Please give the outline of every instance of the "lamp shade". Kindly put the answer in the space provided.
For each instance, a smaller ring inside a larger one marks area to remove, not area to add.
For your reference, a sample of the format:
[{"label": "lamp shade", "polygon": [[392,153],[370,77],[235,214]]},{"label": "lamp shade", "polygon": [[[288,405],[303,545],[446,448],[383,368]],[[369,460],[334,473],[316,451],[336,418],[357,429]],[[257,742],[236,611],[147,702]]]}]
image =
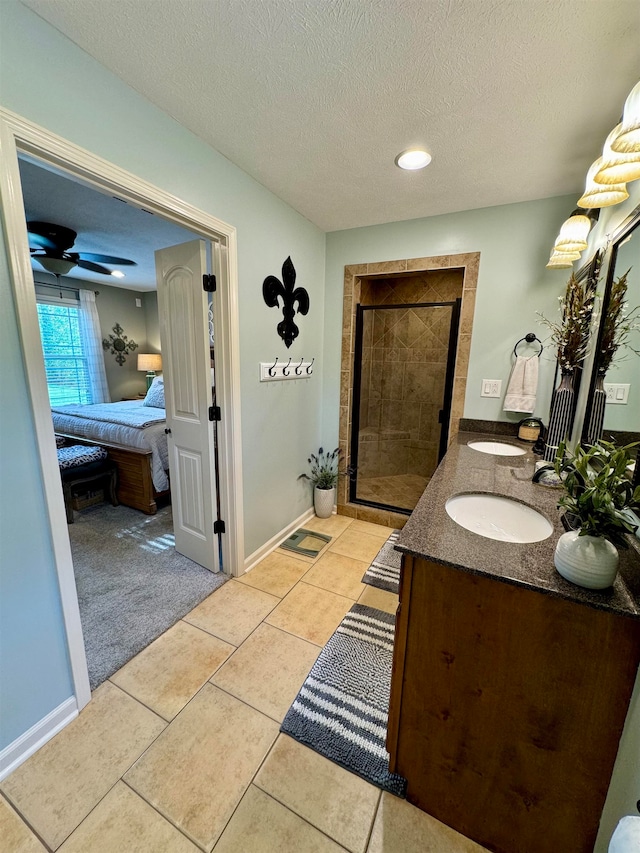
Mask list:
[{"label": "lamp shade", "polygon": [[621,127],[618,133],[611,143],[612,150],[621,153],[640,153],[640,82],[638,82],[631,91],[625,103]]},{"label": "lamp shade", "polygon": [[600,167],[594,175],[594,179],[597,183],[606,185],[629,182],[640,178],[640,150],[636,153],[622,153],[614,151],[611,146],[619,133],[622,126],[620,123],[608,136],[603,147]]},{"label": "lamp shade", "polygon": [[162,369],[162,359],[161,354],[139,354],[137,357],[137,370],[139,371],[154,372]]},{"label": "lamp shade", "polygon": [[588,247],[587,239],[592,223],[590,219],[580,211],[576,209],[571,215],[562,225],[554,246],[555,250],[563,252],[581,252]]},{"label": "lamp shade", "polygon": [[600,184],[595,182],[594,177],[601,167],[602,163],[602,158],[598,158],[591,166],[588,171],[586,181],[585,190],[582,196],[577,203],[580,208],[600,208],[614,205],[626,200],[629,196],[624,183],[610,184]]},{"label": "lamp shade", "polygon": [[580,257],[580,252],[561,252],[554,250],[551,254],[549,261],[546,266],[549,268],[566,269],[572,267],[574,261]]}]

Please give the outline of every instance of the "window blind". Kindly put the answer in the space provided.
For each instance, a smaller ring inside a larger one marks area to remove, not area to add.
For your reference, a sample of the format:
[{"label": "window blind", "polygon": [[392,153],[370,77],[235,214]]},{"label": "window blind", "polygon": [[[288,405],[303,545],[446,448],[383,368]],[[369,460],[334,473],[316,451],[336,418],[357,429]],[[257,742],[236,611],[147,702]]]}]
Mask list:
[{"label": "window blind", "polygon": [[87,361],[83,353],[79,327],[78,306],[66,302],[53,304],[38,301],[37,307],[50,402],[51,406],[70,404],[87,404],[92,402]]}]

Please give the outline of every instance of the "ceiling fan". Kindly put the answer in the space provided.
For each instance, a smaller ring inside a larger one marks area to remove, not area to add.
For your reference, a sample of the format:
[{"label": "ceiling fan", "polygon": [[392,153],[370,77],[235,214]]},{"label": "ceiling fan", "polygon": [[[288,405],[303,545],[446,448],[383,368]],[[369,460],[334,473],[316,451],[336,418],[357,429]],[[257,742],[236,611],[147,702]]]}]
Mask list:
[{"label": "ceiling fan", "polygon": [[58,276],[67,274],[76,266],[96,273],[111,275],[112,271],[101,264],[107,264],[119,266],[130,265],[136,265],[135,261],[118,257],[100,254],[67,251],[72,248],[77,236],[77,232],[67,227],[45,222],[29,221],[27,225],[30,247],[31,257],[35,260],[47,271]]}]

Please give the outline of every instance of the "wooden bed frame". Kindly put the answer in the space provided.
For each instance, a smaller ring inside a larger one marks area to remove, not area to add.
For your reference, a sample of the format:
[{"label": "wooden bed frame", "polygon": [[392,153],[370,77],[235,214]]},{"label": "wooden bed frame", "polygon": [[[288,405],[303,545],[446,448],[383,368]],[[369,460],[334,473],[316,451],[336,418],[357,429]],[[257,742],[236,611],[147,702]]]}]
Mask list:
[{"label": "wooden bed frame", "polygon": [[92,440],[76,436],[68,433],[56,431],[56,435],[60,436],[76,444],[91,446],[100,446],[106,448],[109,454],[109,458],[114,462],[117,468],[117,498],[120,503],[139,510],[147,514],[155,514],[157,510],[157,498],[169,495],[170,491],[157,492],[154,488],[151,473],[151,451],[134,448],[128,448],[112,442]]}]

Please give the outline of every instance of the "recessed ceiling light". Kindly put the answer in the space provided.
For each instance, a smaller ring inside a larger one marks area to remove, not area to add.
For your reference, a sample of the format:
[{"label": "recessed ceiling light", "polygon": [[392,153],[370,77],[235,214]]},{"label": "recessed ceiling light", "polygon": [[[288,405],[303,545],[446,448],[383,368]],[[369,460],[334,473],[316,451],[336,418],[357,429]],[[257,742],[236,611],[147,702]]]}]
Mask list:
[{"label": "recessed ceiling light", "polygon": [[394,161],[397,166],[405,170],[418,170],[427,166],[431,161],[432,157],[427,151],[420,149],[409,149],[399,154]]},{"label": "recessed ceiling light", "polygon": [[124,278],[125,274],[121,271],[119,270],[115,270],[111,272],[111,275],[117,278]]}]

